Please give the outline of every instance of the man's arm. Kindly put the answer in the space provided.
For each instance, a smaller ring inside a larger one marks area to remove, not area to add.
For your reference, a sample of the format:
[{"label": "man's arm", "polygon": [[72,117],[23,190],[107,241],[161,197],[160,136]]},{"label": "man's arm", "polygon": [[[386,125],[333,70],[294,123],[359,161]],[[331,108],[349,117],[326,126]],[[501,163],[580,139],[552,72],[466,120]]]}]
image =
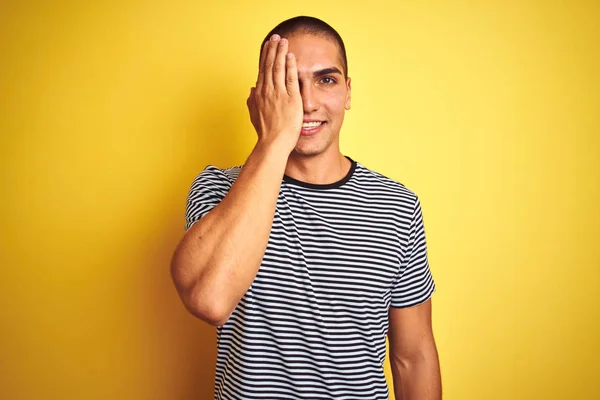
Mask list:
[{"label": "man's arm", "polygon": [[438,355],[432,330],[431,314],[431,299],[419,305],[405,308],[390,308],[390,326],[388,335],[390,354],[390,362],[392,370],[395,400],[441,400],[442,395],[440,369]]},{"label": "man's arm", "polygon": [[258,142],[228,193],[223,200],[189,229],[175,250],[171,263],[171,272],[176,288],[186,307],[192,314],[215,326],[224,324],[256,276],[267,245],[281,182],[289,156],[299,137],[303,115],[295,58],[287,54],[288,42],[277,37],[264,45],[262,52],[260,67],[256,88],[252,88],[248,103],[251,119],[258,133]]}]

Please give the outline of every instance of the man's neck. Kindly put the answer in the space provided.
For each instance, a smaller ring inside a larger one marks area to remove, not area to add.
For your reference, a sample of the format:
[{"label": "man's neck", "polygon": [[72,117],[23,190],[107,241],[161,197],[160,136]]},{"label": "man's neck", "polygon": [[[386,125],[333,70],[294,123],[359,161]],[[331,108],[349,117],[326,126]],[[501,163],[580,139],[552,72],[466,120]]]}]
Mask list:
[{"label": "man's neck", "polygon": [[324,153],[314,156],[303,156],[292,153],[289,157],[285,172],[286,175],[299,181],[312,184],[329,184],[337,182],[344,178],[348,173],[351,167],[351,162],[344,156],[338,150],[335,154],[328,154]]}]

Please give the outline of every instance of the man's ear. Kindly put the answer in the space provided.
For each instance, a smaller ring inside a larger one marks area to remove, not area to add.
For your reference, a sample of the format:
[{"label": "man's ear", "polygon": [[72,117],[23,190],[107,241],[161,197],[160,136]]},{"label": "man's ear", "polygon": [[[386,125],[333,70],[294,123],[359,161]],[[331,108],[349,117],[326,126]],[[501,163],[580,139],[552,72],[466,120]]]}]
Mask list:
[{"label": "man's ear", "polygon": [[351,79],[349,76],[346,80],[347,90],[346,100],[345,104],[345,108],[346,110],[350,110],[351,106]]}]

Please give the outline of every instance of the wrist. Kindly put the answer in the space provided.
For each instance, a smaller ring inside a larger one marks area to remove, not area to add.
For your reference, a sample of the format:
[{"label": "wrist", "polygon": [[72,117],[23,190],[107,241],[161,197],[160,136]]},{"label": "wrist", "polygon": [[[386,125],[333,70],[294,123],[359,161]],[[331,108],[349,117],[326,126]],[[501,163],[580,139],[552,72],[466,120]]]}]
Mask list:
[{"label": "wrist", "polygon": [[272,153],[274,157],[283,157],[286,161],[292,151],[296,145],[297,139],[292,140],[284,135],[278,135],[274,138],[270,139],[259,138],[255,146],[255,150],[266,155],[271,155]]},{"label": "wrist", "polygon": [[289,144],[282,140],[263,140],[259,139],[256,144],[251,154],[251,157],[256,157],[258,161],[262,163],[264,162],[277,168],[278,167],[285,169],[286,164],[290,154],[293,149]]}]

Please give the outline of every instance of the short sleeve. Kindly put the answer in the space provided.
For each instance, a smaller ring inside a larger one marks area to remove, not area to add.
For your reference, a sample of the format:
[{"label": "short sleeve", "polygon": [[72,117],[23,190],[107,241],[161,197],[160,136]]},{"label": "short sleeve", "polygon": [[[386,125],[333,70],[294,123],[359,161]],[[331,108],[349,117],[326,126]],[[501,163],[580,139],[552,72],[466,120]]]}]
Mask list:
[{"label": "short sleeve", "polygon": [[187,200],[185,214],[185,230],[190,229],[192,225],[205,215],[221,202],[231,188],[232,182],[226,174],[221,170],[213,166],[207,166],[194,180],[190,189]]},{"label": "short sleeve", "polygon": [[415,203],[404,254],[402,258],[398,276],[392,289],[392,293],[391,306],[395,308],[402,308],[414,306],[422,303],[429,299],[435,291],[436,287],[431,274],[428,261],[426,240],[422,213],[419,199],[415,197]]}]

